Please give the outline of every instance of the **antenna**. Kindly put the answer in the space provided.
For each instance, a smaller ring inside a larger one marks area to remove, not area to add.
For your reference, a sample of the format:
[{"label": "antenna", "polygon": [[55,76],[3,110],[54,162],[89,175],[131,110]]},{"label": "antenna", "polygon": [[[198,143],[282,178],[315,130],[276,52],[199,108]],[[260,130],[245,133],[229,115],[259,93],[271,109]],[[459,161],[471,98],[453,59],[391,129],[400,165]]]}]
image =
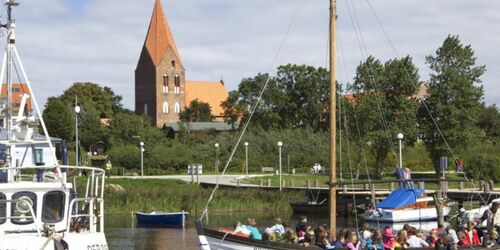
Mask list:
[{"label": "antenna", "polygon": [[18,6],[20,4],[14,0],[6,0],[5,5],[7,6],[8,22],[6,25],[2,25],[2,27],[8,28],[8,25],[13,21],[11,13],[12,11],[12,7]]}]

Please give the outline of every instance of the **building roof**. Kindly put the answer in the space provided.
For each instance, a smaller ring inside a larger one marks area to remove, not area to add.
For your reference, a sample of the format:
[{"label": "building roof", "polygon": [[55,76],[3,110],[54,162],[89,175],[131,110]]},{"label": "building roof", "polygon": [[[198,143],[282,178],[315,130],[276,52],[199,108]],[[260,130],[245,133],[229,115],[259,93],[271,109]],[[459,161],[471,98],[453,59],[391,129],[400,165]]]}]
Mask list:
[{"label": "building roof", "polygon": [[[46,142],[46,136],[40,134],[36,132],[32,134],[32,139],[34,142],[38,142],[42,143]],[[7,141],[8,139],[8,135],[6,130],[4,129],[0,129],[0,141]],[[54,137],[50,137],[52,143],[61,143],[62,141],[62,139]]]},{"label": "building roof", "polygon": [[158,65],[169,46],[171,46],[179,61],[182,64],[181,58],[175,43],[175,41],[167,21],[163,7],[160,0],[156,0],[151,19],[149,27],[147,36],[144,45],[149,53],[154,64]]},{"label": "building roof", "polygon": [[[20,104],[22,99],[22,94],[24,94],[31,95],[28,87],[26,84],[18,83],[13,83],[12,86],[13,93],[12,94],[12,100],[14,104]],[[3,97],[7,95],[7,86],[4,82],[1,87],[1,92],[0,96]],[[29,97],[26,102],[26,107],[29,111],[30,110],[32,109],[31,104],[31,100]],[[15,112],[19,111],[19,106],[13,105],[13,111]]]},{"label": "building roof", "polygon": [[208,103],[211,108],[212,115],[217,116],[223,116],[224,110],[221,105],[229,96],[227,91],[224,86],[221,82],[213,82],[191,81],[186,81],[185,98],[185,106],[188,107],[192,100],[197,100]]},{"label": "building roof", "polygon": [[[230,131],[232,128],[231,124],[224,123],[218,122],[191,122],[189,123],[182,123],[188,130],[193,131],[200,131],[204,130],[213,129],[217,131]],[[179,123],[166,123],[165,126],[171,128],[176,132],[180,131],[180,128]],[[239,125],[235,123],[235,129],[237,129]]]}]

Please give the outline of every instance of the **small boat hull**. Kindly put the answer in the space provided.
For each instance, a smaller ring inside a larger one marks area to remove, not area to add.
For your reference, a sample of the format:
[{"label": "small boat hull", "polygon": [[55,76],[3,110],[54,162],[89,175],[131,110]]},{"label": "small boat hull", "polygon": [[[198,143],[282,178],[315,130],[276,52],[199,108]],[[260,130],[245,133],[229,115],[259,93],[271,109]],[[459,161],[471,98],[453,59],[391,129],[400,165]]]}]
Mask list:
[{"label": "small boat hull", "polygon": [[141,224],[152,224],[175,225],[183,225],[186,217],[189,213],[185,212],[171,213],[156,212],[148,213],[137,212],[135,213],[137,221],[137,222]]},{"label": "small boat hull", "polygon": [[321,204],[306,202],[294,201],[290,201],[289,203],[294,213],[303,214],[327,214],[329,213],[328,204],[326,203]]},{"label": "small boat hull", "polygon": [[[304,246],[297,244],[292,244],[271,242],[240,237],[235,235],[205,228],[205,227],[201,221],[196,221],[196,227],[199,239],[200,249],[205,250],[244,250],[267,249],[281,250],[296,249],[304,249]],[[311,246],[306,249],[322,249],[315,246]]]},{"label": "small boat hull", "polygon": [[[438,219],[436,208],[412,208],[408,209],[387,209],[369,210],[365,212],[365,221],[375,221],[389,223],[407,222],[430,221],[434,221]],[[452,209],[448,206],[443,207],[443,212],[444,216],[448,216],[451,210]]]}]

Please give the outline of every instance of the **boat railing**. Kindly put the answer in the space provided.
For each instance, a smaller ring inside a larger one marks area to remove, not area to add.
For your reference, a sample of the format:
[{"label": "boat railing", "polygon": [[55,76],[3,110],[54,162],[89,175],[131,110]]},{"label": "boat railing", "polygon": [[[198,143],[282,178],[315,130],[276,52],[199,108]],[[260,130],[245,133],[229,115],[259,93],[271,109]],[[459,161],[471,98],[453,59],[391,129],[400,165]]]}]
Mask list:
[{"label": "boat railing", "polygon": [[[35,213],[32,206],[34,204],[30,204],[27,200],[23,199],[19,199],[3,200],[0,199],[0,204],[11,204],[11,208],[14,205],[18,211],[22,214],[26,214],[26,212],[30,212],[28,216],[0,216],[0,222],[1,220],[22,219],[31,219],[35,225],[35,229],[39,237],[40,236],[41,236],[40,226]],[[19,207],[19,205],[25,206],[29,208],[30,209],[26,211],[22,211]]]},{"label": "boat railing", "polygon": [[[14,182],[22,182],[30,177],[33,182],[52,183],[60,182],[65,189],[67,185],[67,173],[71,170],[81,170],[86,171],[87,178],[84,196],[71,199],[68,209],[66,232],[72,231],[72,223],[83,223],[78,226],[85,226],[81,229],[86,229],[96,233],[99,224],[99,231],[104,233],[104,206],[105,174],[105,170],[100,168],[80,166],[22,166],[24,167],[1,168],[0,170],[12,171],[20,178],[16,178]],[[34,171],[32,175],[26,174],[21,174],[22,171]],[[38,223],[37,218],[33,218],[34,222]],[[76,189],[76,185],[72,188]],[[39,228],[37,224],[37,232]],[[84,211],[82,214],[80,211]]]}]

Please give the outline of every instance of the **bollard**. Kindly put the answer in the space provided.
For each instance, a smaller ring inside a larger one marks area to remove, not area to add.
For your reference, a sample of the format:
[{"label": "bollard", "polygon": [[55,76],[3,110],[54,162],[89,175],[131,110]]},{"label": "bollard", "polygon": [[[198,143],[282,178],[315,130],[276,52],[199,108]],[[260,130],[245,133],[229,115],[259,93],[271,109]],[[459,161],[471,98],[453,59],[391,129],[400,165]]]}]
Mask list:
[{"label": "bollard", "polygon": [[343,192],[347,192],[347,185],[342,185]]},{"label": "bollard", "polygon": [[395,183],[391,182],[389,184],[389,190],[392,192],[394,189],[394,184]]},{"label": "bollard", "polygon": [[309,190],[310,186],[310,183],[307,179],[306,184],[306,186]]},{"label": "bollard", "polygon": [[260,180],[259,187],[263,187],[263,185],[264,181],[262,180]]},{"label": "bollard", "polygon": [[459,184],[458,188],[459,190],[463,190],[464,189],[464,185],[463,181],[460,181]]},{"label": "bollard", "polygon": [[269,177],[267,180],[267,186],[270,187],[271,187],[271,180]]},{"label": "bollard", "polygon": [[483,183],[484,187],[484,192],[486,193],[490,193],[490,188],[489,184],[487,184]]},{"label": "bollard", "polygon": [[483,191],[484,190],[485,182],[484,181],[480,181],[480,186],[479,184],[480,191]]},{"label": "bollard", "polygon": [[494,191],[494,187],[495,189],[494,184],[493,180],[489,180],[488,182],[490,190],[490,191]]}]

